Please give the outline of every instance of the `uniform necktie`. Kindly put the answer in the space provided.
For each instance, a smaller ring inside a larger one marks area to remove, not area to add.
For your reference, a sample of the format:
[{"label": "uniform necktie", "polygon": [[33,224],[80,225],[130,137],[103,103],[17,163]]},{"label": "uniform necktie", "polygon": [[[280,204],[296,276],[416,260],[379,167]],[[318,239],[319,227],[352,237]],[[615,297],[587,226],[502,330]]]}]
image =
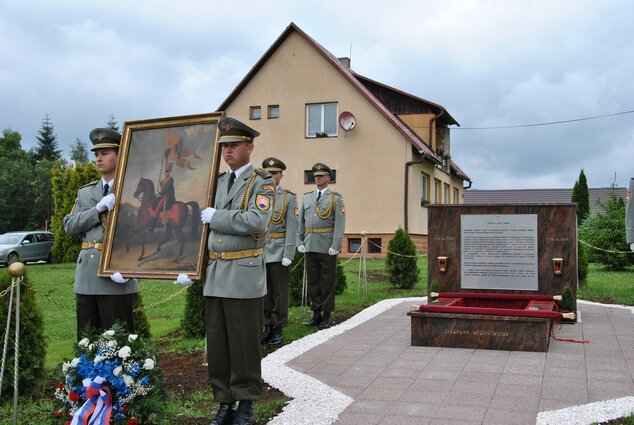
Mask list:
[{"label": "uniform necktie", "polygon": [[321,191],[318,191],[318,193],[317,197],[316,202],[319,202],[321,195]]},{"label": "uniform necktie", "polygon": [[104,196],[108,195],[109,189],[109,185],[106,183],[103,187],[103,196]]},{"label": "uniform necktie", "polygon": [[230,175],[228,185],[228,191],[232,189],[231,188],[235,180],[236,176],[234,172],[231,172]]}]

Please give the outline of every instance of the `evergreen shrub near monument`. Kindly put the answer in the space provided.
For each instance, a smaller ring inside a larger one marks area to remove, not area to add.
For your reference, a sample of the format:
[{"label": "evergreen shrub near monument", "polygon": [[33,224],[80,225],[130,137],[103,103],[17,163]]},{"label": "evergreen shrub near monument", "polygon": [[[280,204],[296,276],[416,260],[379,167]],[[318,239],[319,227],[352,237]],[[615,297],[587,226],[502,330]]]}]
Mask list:
[{"label": "evergreen shrub near monument", "polygon": [[388,253],[386,258],[385,269],[388,275],[388,281],[395,286],[402,289],[410,289],[415,285],[419,278],[419,269],[417,265],[416,248],[408,233],[399,227],[395,233],[393,238],[388,245]]},{"label": "evergreen shrub near monument", "polygon": [[[20,317],[18,389],[20,395],[35,395],[41,392],[45,378],[45,368],[44,361],[46,353],[46,344],[44,331],[43,314],[41,309],[36,302],[34,293],[28,288],[29,281],[28,274],[24,274],[24,282],[19,286],[21,291],[20,296]],[[1,398],[5,400],[12,397],[14,392],[14,373],[15,351],[14,347],[15,335],[15,311],[16,293],[15,288],[11,312],[11,321],[8,338],[9,343],[5,363],[4,377],[2,381]],[[3,337],[7,322],[9,294],[0,297],[0,333]],[[0,294],[10,287],[12,280],[6,268],[0,274]],[[0,341],[0,354],[3,346],[4,337]]]},{"label": "evergreen shrub near monument", "polygon": [[206,330],[205,326],[204,299],[203,292],[204,284],[203,280],[197,280],[187,289],[185,311],[181,323],[182,332],[184,337],[189,338],[204,338]]}]

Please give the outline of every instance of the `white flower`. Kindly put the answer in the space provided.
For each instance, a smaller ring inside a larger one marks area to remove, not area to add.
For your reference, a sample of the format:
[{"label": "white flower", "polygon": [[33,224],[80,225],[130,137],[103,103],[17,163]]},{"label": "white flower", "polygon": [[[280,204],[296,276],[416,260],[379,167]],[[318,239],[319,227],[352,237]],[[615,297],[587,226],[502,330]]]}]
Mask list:
[{"label": "white flower", "polygon": [[128,341],[131,342],[137,340],[138,336],[137,334],[130,334],[128,337]]},{"label": "white flower", "polygon": [[125,359],[131,355],[131,348],[128,346],[123,346],[118,352],[118,356],[123,359]]},{"label": "white flower", "polygon": [[70,362],[70,366],[74,368],[81,362],[80,359],[81,358],[75,358]]},{"label": "white flower", "polygon": [[111,337],[115,335],[115,331],[113,330],[108,330],[103,333],[103,336],[106,336]]},{"label": "white flower", "polygon": [[94,345],[92,342],[91,344],[89,344],[88,348],[91,352],[93,350],[94,346]]},{"label": "white flower", "polygon": [[117,344],[115,340],[110,340],[112,341],[108,341],[106,345],[107,345],[108,348],[112,348],[116,346],[116,344]]},{"label": "white flower", "polygon": [[87,348],[88,347],[90,342],[88,338],[84,338],[78,342],[78,344],[79,346]]},{"label": "white flower", "polygon": [[64,375],[66,375],[68,368],[72,365],[68,362],[64,362],[62,366],[62,370]]},{"label": "white flower", "polygon": [[155,364],[155,363],[152,359],[148,358],[144,360],[143,369],[147,370],[151,370],[154,368]]},{"label": "white flower", "polygon": [[99,355],[96,355],[93,360],[93,364],[97,365],[96,364],[104,359],[104,357]]},{"label": "white flower", "polygon": [[127,387],[130,387],[134,382],[134,380],[131,376],[127,375],[124,374],[123,377],[124,382]]},{"label": "white flower", "polygon": [[113,373],[113,375],[118,377],[121,373],[122,371],[122,367],[120,366],[114,369],[112,373]]}]

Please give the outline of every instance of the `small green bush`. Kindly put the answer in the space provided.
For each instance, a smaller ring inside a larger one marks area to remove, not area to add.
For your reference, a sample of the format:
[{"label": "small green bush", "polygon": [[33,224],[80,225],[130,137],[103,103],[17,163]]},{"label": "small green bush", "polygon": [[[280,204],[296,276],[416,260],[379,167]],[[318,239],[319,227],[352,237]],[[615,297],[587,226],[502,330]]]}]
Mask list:
[{"label": "small green bush", "polygon": [[204,286],[204,282],[202,279],[194,282],[187,290],[185,309],[184,315],[181,321],[181,327],[184,338],[201,338],[205,337],[206,330],[205,323],[205,309],[203,292]]},{"label": "small green bush", "polygon": [[137,304],[134,311],[134,329],[135,333],[148,340],[151,336],[150,327],[145,311],[145,309],[141,292],[137,293]]},{"label": "small green bush", "polygon": [[401,228],[398,228],[393,238],[388,245],[388,253],[386,259],[386,272],[388,275],[388,280],[395,286],[402,289],[410,289],[415,285],[419,278],[419,270],[417,265],[416,252],[416,248],[408,233]]},{"label": "small green bush", "polygon": [[570,284],[566,282],[563,287],[561,295],[562,295],[562,299],[559,303],[560,310],[568,312],[576,312],[576,301],[573,294]]},{"label": "small green bush", "polygon": [[[18,390],[20,395],[34,395],[42,392],[45,376],[45,366],[44,361],[46,354],[46,345],[42,310],[36,303],[34,294],[28,287],[29,282],[28,273],[24,276],[24,284],[20,284],[20,321]],[[14,389],[14,374],[15,350],[14,346],[15,336],[15,321],[16,293],[14,289],[14,295],[11,316],[11,326],[9,330],[9,342],[5,366],[4,377],[2,383],[2,399],[12,397]],[[9,293],[0,299],[0,322],[2,326],[2,332],[3,337],[8,315]],[[6,268],[0,274],[0,292],[6,290],[11,284],[12,279]]]}]

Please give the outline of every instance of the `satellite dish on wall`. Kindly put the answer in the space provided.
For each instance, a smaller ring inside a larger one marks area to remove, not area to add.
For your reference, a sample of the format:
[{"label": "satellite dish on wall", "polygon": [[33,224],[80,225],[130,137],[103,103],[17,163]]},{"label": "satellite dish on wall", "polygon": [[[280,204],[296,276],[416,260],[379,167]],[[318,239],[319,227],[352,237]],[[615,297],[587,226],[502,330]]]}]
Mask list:
[{"label": "satellite dish on wall", "polygon": [[348,111],[344,111],[339,115],[339,119],[338,119],[340,127],[345,131],[345,135],[347,136],[347,132],[355,128],[356,124],[356,119],[352,113]]}]

